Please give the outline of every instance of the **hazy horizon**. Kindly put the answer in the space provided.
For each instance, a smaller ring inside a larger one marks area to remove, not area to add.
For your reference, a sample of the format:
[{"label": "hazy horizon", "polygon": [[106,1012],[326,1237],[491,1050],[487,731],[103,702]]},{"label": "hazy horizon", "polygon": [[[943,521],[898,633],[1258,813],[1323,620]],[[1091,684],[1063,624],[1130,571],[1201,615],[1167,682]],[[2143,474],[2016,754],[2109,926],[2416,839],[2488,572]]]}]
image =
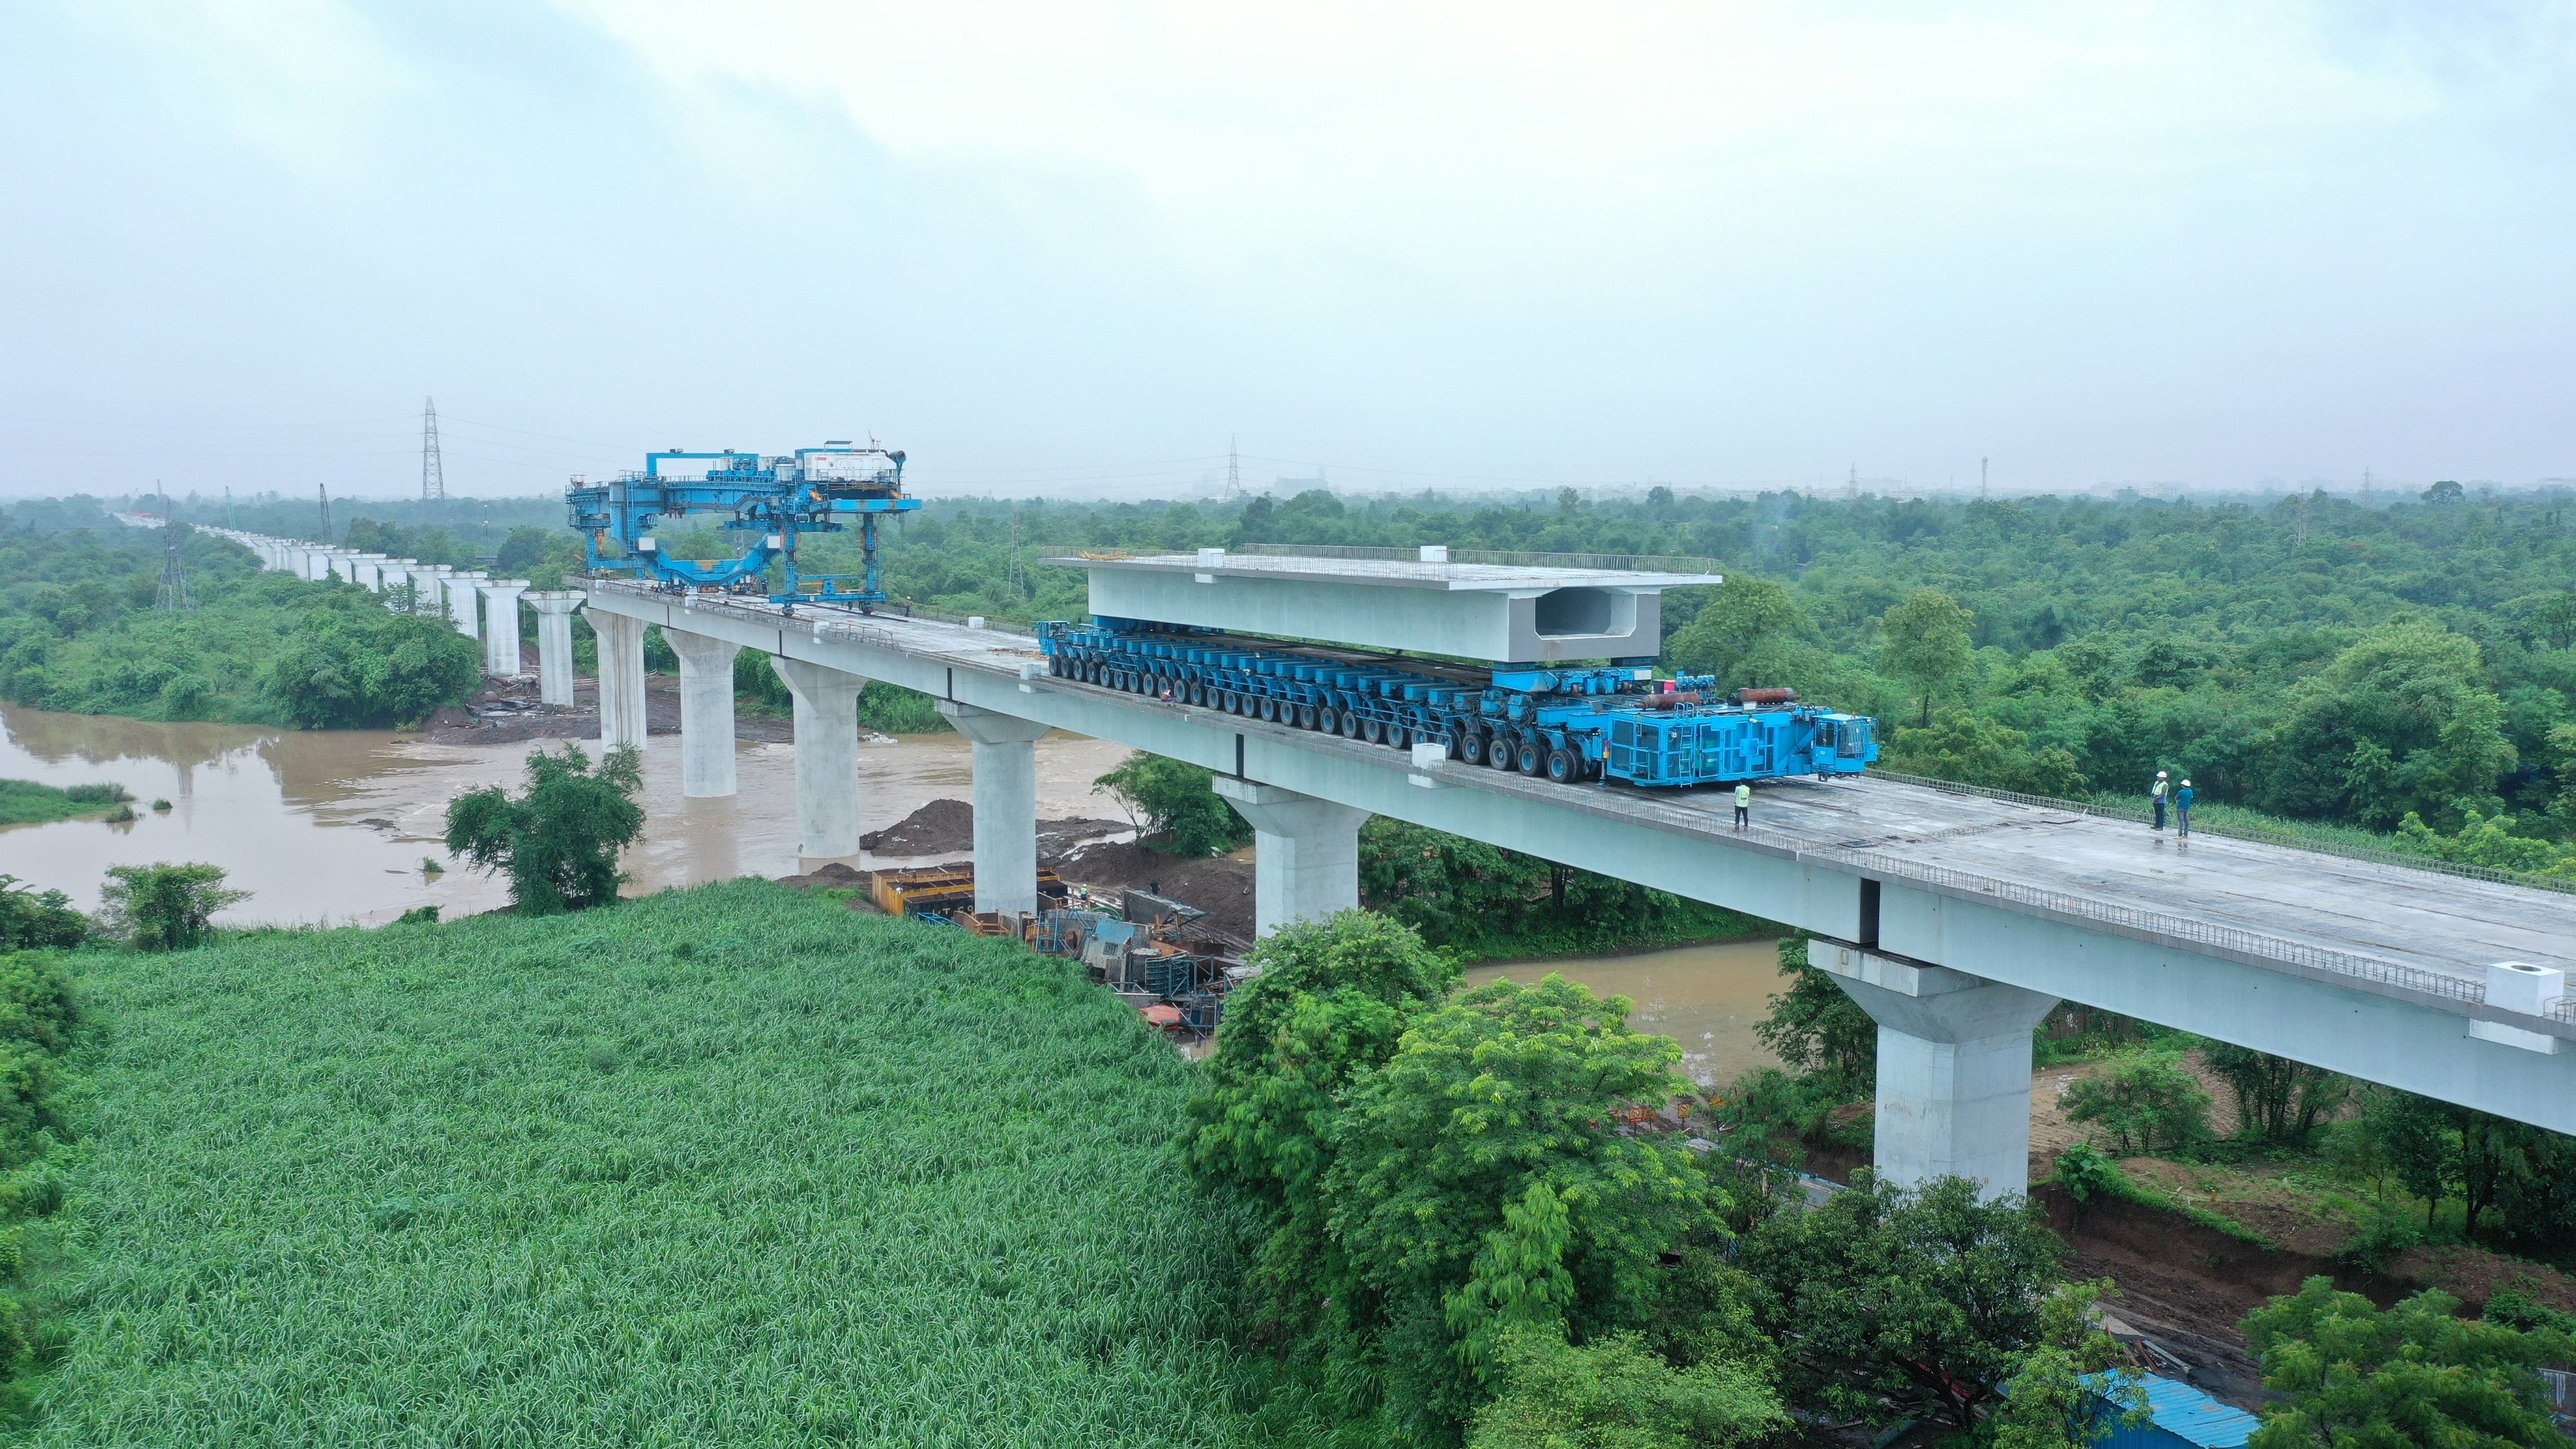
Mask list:
[{"label": "hazy horizon", "polygon": [[2576,316],[2565,238],[2576,233],[2576,11],[2567,6],[1839,6],[1785,13],[1743,5],[1300,7],[1261,11],[780,5],[749,13],[692,0],[402,6],[310,0],[104,8],[36,0],[0,12],[0,171],[20,199],[0,234],[19,344],[0,365],[0,496],[251,490],[391,499],[418,493],[421,399],[437,397],[451,492],[523,497],[671,445],[775,450],[871,433],[906,452],[925,495],[1188,498],[1222,487],[1232,440],[1247,493],[1321,476],[1339,491],[1474,494],[1560,487],[1836,491],[1973,495],[1984,458],[1995,494],[2303,490],[2413,492],[2435,478],[2520,489],[2576,475],[2567,404]]}]

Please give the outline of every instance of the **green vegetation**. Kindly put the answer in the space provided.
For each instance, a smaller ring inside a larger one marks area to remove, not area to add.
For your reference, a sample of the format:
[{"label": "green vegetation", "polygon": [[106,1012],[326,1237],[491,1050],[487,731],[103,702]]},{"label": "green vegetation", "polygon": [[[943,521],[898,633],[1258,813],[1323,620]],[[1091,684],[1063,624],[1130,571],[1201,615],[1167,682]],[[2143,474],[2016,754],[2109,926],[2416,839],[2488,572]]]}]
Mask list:
[{"label": "green vegetation", "polygon": [[2069,1120],[2099,1125],[2116,1156],[2186,1153],[2207,1138],[2210,1095],[2171,1052],[2135,1052],[2116,1058],[2101,1070],[2076,1082],[2065,1095]]},{"label": "green vegetation", "polygon": [[1359,879],[1362,904],[1413,927],[1428,942],[1466,961],[1525,958],[1650,947],[1774,934],[1780,928],[1758,919],[1658,890],[1386,817],[1372,817],[1361,827]]},{"label": "green vegetation", "polygon": [[172,720],[200,719],[324,728],[407,725],[471,692],[479,682],[475,644],[438,621],[388,612],[383,598],[349,584],[308,582],[260,569],[248,549],[193,532],[182,540],[195,608],[173,613],[154,608],[163,547],[161,532],[122,528],[0,536],[0,699],[49,709]]},{"label": "green vegetation", "polygon": [[1232,850],[1251,840],[1252,831],[1239,815],[1213,792],[1210,769],[1140,751],[1093,782],[1121,802],[1148,842],[1181,857],[1199,858]]},{"label": "green vegetation", "polygon": [[642,835],[644,813],[634,800],[641,788],[641,757],[631,748],[609,752],[593,770],[588,756],[577,746],[566,742],[558,755],[536,750],[526,759],[527,791],[514,799],[499,785],[452,799],[446,813],[446,846],[480,868],[508,875],[514,909],[527,916],[582,910],[614,902],[624,877],[618,868],[618,854]]},{"label": "green vegetation", "polygon": [[40,823],[105,812],[133,800],[131,794],[122,786],[109,783],[55,787],[29,781],[0,778],[0,826]]},{"label": "green vegetation", "polygon": [[[49,1255],[51,1239],[42,1224],[65,1204],[62,1168],[72,1140],[61,1115],[66,1057],[86,1034],[60,957],[51,951],[0,951],[0,1422],[23,1418],[38,1382],[36,1375],[61,1355],[66,1334],[29,1291],[30,1268]],[[0,902],[15,893],[0,887]]]},{"label": "green vegetation", "polygon": [[85,1154],[72,1187],[78,1250],[41,1285],[70,1333],[27,1444],[508,1443],[559,1445],[1157,1445],[1231,1442],[1262,1380],[1226,1338],[1239,1268],[1223,1216],[1194,1195],[1174,1156],[1194,1071],[1078,967],[963,933],[863,916],[771,884],[748,881],[650,897],[595,914],[233,937],[184,956],[81,955],[83,1000],[115,1026],[96,1051],[78,1113]]},{"label": "green vegetation", "polygon": [[2457,1298],[2428,1290],[2383,1311],[2361,1295],[2335,1291],[2329,1279],[2311,1277],[2298,1295],[2276,1299],[2244,1320],[2249,1346],[2262,1362],[2266,1386],[2289,1397],[2287,1405],[2267,1411],[2249,1449],[2387,1449],[2432,1445],[2477,1449],[2544,1449],[2566,1443],[2551,1420],[2545,1388],[2533,1368],[2544,1363],[2566,1364],[2576,1352],[2576,1340],[2553,1328],[2525,1332],[2501,1323],[2459,1319]]},{"label": "green vegetation", "polygon": [[36,891],[13,875],[0,874],[0,953],[76,947],[90,938],[92,929],[89,918],[71,906],[69,895],[59,890]]},{"label": "green vegetation", "polygon": [[223,887],[227,872],[211,864],[157,862],[148,866],[110,866],[101,894],[103,908],[99,924],[104,933],[147,951],[183,951],[203,944],[212,935],[212,915],[249,897],[249,892]]}]

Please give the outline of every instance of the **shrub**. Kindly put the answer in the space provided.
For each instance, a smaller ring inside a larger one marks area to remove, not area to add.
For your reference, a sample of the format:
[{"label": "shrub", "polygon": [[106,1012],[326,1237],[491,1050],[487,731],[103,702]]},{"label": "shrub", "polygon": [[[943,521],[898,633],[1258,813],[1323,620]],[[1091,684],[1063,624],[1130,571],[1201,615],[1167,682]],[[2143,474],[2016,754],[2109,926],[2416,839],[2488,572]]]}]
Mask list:
[{"label": "shrub", "polygon": [[2095,1200],[2119,1196],[2128,1184],[2117,1164],[2089,1142],[2076,1142],[2057,1157],[2054,1166],[2054,1179],[2076,1205],[2076,1212],[2079,1222],[2085,1208]]},{"label": "shrub", "polygon": [[35,891],[12,875],[0,874],[0,951],[77,947],[91,935],[92,922],[70,904],[69,896],[58,890]]},{"label": "shrub", "polygon": [[2351,1080],[2335,1073],[2243,1047],[2220,1043],[2211,1045],[2203,1055],[2210,1068],[2226,1082],[2233,1097],[2239,1134],[2263,1141],[2293,1145],[2306,1143],[2320,1123],[2350,1098]]},{"label": "shrub", "polygon": [[2115,1155],[2128,1156],[2186,1149],[2206,1139],[2210,1094],[2168,1053],[2138,1053],[2116,1061],[2095,1075],[2076,1082],[2066,1095],[2070,1120],[2097,1123],[2108,1136]]},{"label": "shrub", "polygon": [[110,867],[102,890],[103,918],[110,932],[146,950],[179,950],[199,946],[211,933],[212,915],[251,896],[247,891],[223,888],[226,871],[210,864],[157,862],[151,865]]},{"label": "shrub", "polygon": [[1778,942],[1779,972],[1792,983],[1784,992],[1769,997],[1769,1015],[1754,1027],[1756,1036],[1793,1072],[1826,1078],[1833,1090],[1846,1096],[1869,1093],[1874,1087],[1878,1030],[1876,1021],[1826,973],[1810,965],[1808,940],[1792,936]]},{"label": "shrub", "polygon": [[314,609],[305,615],[284,650],[268,664],[262,688],[288,722],[300,728],[384,728],[414,725],[439,708],[470,696],[480,685],[480,654],[476,644],[442,620],[382,612],[368,594],[366,607]]},{"label": "shrub", "polygon": [[1757,1442],[1791,1426],[1774,1392],[1759,1376],[1734,1364],[1713,1361],[1678,1370],[1645,1348],[1635,1335],[1615,1335],[1579,1348],[1543,1334],[1513,1338],[1501,1355],[1503,1390],[1476,1413],[1468,1449],[1723,1449]]},{"label": "shrub", "polygon": [[641,785],[639,756],[631,749],[610,752],[593,771],[587,754],[568,743],[559,755],[537,750],[526,760],[527,793],[515,798],[497,786],[459,796],[448,806],[446,844],[451,851],[485,870],[508,874],[514,908],[523,915],[543,915],[613,903],[623,878],[617,867],[618,854],[642,834],[643,813],[633,800]]}]

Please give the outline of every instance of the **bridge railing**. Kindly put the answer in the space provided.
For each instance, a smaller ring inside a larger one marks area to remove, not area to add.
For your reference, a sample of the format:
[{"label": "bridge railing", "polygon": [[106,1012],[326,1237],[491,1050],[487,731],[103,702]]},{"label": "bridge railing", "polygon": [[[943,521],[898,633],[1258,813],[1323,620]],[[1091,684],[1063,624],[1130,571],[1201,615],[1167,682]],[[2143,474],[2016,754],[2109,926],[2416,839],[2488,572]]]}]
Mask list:
[{"label": "bridge railing", "polygon": [[[1590,570],[1721,574],[1722,570],[1714,560],[1697,557],[1475,550],[1451,548],[1445,556],[1449,563]],[[1419,548],[1255,543],[1231,546],[1229,552],[1259,556],[1397,562],[1420,562]]]},{"label": "bridge railing", "polygon": [[[2194,822],[2194,832],[2370,863],[2567,894],[2576,894],[2576,882],[2556,877],[2449,861],[2414,853],[2321,840],[2292,832],[2234,823],[2221,824],[2204,820]],[[1990,788],[1873,767],[1867,776],[1959,795],[1975,796],[2045,809],[2073,811],[2098,817],[2145,823],[2153,818],[2150,809],[2101,801],[2074,801]]]}]

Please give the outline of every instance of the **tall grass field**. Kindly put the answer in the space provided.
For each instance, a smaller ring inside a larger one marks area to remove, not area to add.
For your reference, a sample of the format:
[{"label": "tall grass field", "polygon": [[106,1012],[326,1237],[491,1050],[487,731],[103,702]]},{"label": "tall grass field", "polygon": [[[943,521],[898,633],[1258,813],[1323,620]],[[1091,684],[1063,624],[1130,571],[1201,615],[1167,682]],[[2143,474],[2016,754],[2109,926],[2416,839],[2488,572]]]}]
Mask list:
[{"label": "tall grass field", "polygon": [[767,883],[742,880],[574,916],[247,936],[188,954],[78,957],[84,1008],[100,1026],[70,1109],[84,1138],[45,1309],[72,1334],[66,1359],[43,1379],[40,1416],[10,1440],[33,1445],[416,1446],[1149,1445],[1229,1443],[1253,1397],[1253,1368],[1221,1337],[1238,1265],[1174,1156],[1191,1069],[1077,967],[944,929],[866,917]]}]

